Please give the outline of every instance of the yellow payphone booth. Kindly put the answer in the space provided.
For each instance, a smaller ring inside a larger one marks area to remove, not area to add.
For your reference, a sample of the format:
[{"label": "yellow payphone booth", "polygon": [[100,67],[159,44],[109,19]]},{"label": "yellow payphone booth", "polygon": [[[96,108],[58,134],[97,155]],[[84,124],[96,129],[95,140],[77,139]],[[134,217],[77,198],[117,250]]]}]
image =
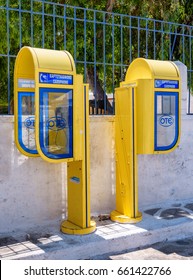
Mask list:
[{"label": "yellow payphone booth", "polygon": [[76,74],[76,70],[73,58],[68,51],[60,51],[27,47],[23,47],[19,52],[16,59],[14,74],[14,98],[15,102],[14,106],[15,124],[15,141],[20,152],[27,156],[40,156],[45,160],[51,163],[67,162],[67,178],[68,218],[61,225],[61,231],[65,233],[74,234],[87,234],[93,232],[96,227],[95,222],[90,220],[90,183],[89,138],[88,105],[88,85],[83,84],[83,77]]},{"label": "yellow payphone booth", "polygon": [[173,151],[177,146],[179,142],[180,130],[180,74],[176,65],[170,61],[160,61],[138,58],[132,62],[127,71],[125,81],[121,83],[120,88],[115,89],[115,130],[116,152],[116,210],[111,212],[111,220],[123,223],[136,223],[142,219],[142,215],[138,209],[138,187],[137,164],[137,154],[154,154],[167,153]]}]

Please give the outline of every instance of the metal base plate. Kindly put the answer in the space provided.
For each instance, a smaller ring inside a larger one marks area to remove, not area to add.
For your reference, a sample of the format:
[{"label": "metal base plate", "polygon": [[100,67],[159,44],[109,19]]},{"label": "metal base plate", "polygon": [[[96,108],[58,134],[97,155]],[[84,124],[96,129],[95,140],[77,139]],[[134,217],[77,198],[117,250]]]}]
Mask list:
[{"label": "metal base plate", "polygon": [[67,220],[66,220],[61,223],[61,227],[60,228],[61,232],[68,234],[76,235],[80,235],[89,234],[95,231],[96,229],[96,223],[93,221],[90,222],[90,226],[86,228],[82,228],[76,225],[71,222],[70,222]]},{"label": "metal base plate", "polygon": [[135,217],[130,217],[120,213],[121,212],[119,212],[115,210],[111,212],[110,217],[111,220],[119,223],[136,223],[141,221],[142,219],[142,213],[140,212],[137,213],[139,214]]}]

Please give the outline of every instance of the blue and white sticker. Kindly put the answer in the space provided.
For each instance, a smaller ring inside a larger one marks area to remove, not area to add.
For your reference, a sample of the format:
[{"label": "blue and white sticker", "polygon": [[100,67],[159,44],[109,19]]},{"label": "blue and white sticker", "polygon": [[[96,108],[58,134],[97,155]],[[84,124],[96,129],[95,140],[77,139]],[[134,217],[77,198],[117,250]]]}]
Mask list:
[{"label": "blue and white sticker", "polygon": [[51,130],[56,131],[62,130],[67,127],[67,123],[65,119],[61,117],[52,117],[46,121],[46,127]]},{"label": "blue and white sticker", "polygon": [[35,81],[32,79],[23,79],[19,78],[18,81],[18,88],[35,88]]},{"label": "blue and white sticker", "polygon": [[29,117],[25,119],[24,122],[24,126],[28,129],[35,129],[35,117]]},{"label": "blue and white sticker", "polygon": [[162,115],[159,119],[159,124],[164,127],[169,127],[173,125],[174,124],[174,120],[173,116],[169,115]]},{"label": "blue and white sticker", "polygon": [[75,176],[74,176],[70,178],[70,182],[78,184],[80,183],[80,178],[79,178]]},{"label": "blue and white sticker", "polygon": [[39,75],[39,82],[42,83],[51,84],[55,84],[72,85],[73,83],[73,77],[72,75],[58,74],[54,74],[50,73],[40,72]]},{"label": "blue and white sticker", "polygon": [[155,82],[155,88],[165,88],[178,89],[179,87],[179,81],[175,80],[166,80],[156,79]]}]

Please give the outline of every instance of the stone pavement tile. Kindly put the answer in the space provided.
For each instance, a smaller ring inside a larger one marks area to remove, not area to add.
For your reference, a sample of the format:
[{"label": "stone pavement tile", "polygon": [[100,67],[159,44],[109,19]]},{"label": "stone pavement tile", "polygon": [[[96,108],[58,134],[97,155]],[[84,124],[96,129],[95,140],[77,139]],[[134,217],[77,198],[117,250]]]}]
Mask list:
[{"label": "stone pavement tile", "polygon": [[133,252],[117,255],[112,256],[108,257],[113,260],[173,260],[186,259],[186,257],[184,257],[180,256],[175,253],[168,255],[165,254],[155,249],[151,248],[146,248],[148,249],[145,249]]},{"label": "stone pavement tile", "polygon": [[154,244],[145,248],[125,253],[113,255],[109,256],[109,259],[116,260],[193,260],[193,238],[187,238],[185,239],[179,240],[167,242],[167,241]]}]

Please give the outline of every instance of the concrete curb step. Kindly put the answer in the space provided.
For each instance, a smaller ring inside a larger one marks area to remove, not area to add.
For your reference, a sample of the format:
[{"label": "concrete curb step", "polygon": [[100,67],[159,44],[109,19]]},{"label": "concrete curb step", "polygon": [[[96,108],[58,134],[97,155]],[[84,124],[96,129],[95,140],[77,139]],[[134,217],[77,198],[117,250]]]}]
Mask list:
[{"label": "concrete curb step", "polygon": [[0,258],[5,259],[58,260],[96,259],[103,255],[118,254],[120,253],[138,249],[158,242],[178,240],[193,236],[193,215],[191,209],[188,211],[184,210],[183,205],[177,205],[167,208],[163,208],[162,212],[159,207],[157,208],[149,209],[143,212],[143,220],[136,224],[120,224],[110,221],[108,217],[104,218],[99,217],[97,221],[97,230],[91,234],[82,236],[74,235],[69,235],[63,234],[58,230],[57,226],[52,229],[48,228],[47,231],[44,227],[44,232],[40,232],[40,230],[36,233],[28,234],[21,238],[8,237],[0,240]]}]

